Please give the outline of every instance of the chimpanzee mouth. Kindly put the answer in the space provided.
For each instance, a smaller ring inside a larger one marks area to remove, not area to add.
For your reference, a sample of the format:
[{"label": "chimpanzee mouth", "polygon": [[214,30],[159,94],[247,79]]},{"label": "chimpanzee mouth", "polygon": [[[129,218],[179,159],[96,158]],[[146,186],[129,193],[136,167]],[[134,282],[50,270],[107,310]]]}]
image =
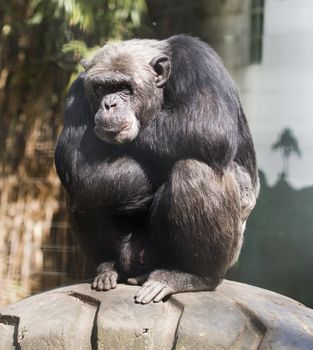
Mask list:
[{"label": "chimpanzee mouth", "polygon": [[94,129],[95,134],[101,139],[105,140],[106,141],[109,139],[113,139],[123,130],[116,128],[105,128],[101,126],[96,126]]},{"label": "chimpanzee mouth", "polygon": [[119,125],[119,127],[113,126],[110,127],[102,125],[96,125],[94,129],[95,134],[101,139],[107,142],[112,143],[122,143],[130,141],[136,136],[137,132],[133,132],[138,129],[136,126],[134,127],[133,123],[126,123],[122,125]]},{"label": "chimpanzee mouth", "polygon": [[124,130],[125,129],[117,128],[102,128],[103,132],[105,132],[107,134],[116,135]]}]

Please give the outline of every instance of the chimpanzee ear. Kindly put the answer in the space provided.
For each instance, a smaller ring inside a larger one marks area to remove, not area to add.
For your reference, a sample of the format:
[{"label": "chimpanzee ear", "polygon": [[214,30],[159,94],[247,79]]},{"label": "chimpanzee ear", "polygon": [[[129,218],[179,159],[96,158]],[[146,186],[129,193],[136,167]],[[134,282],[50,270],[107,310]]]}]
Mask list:
[{"label": "chimpanzee ear", "polygon": [[171,72],[171,64],[168,56],[162,55],[163,56],[158,56],[153,59],[150,63],[157,75],[156,79],[156,83],[157,87],[161,87],[165,84],[169,77]]},{"label": "chimpanzee ear", "polygon": [[91,65],[91,61],[87,59],[82,59],[80,62],[80,63],[86,71],[87,69],[88,71],[88,67],[89,69]]}]

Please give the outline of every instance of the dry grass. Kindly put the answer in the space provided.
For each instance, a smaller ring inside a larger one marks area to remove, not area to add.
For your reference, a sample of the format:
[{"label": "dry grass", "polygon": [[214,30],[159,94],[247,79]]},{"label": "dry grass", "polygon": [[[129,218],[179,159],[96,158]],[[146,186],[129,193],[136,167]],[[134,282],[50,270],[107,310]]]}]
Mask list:
[{"label": "dry grass", "polygon": [[[35,78],[29,75],[29,67],[23,60],[12,64],[12,58],[2,57],[4,63],[0,71],[0,287],[0,306],[12,302],[29,295],[62,284],[77,281],[85,277],[86,258],[81,252],[67,222],[64,193],[55,171],[53,159],[54,148],[62,123],[65,87],[68,81],[68,73],[49,65]],[[39,79],[42,73],[45,79]]]},{"label": "dry grass", "polygon": [[[65,207],[65,197],[53,165],[53,152],[55,141],[53,135],[47,126],[51,125],[48,120],[51,113],[45,118],[36,118],[29,134],[22,158],[18,160],[18,165],[15,171],[9,171],[16,159],[8,159],[0,164],[2,171],[0,179],[0,284],[1,288],[0,299],[0,306],[17,300],[34,293],[63,284],[77,281],[86,277],[85,268],[86,260],[69,228]],[[9,134],[7,141],[7,148],[12,143],[15,136],[14,132]]]},{"label": "dry grass", "polygon": [[35,179],[25,178],[18,175],[11,175],[0,179],[0,282],[1,288],[0,305],[11,303],[24,297],[62,284],[71,283],[86,278],[86,259],[79,248],[66,220],[64,195],[60,190],[59,180],[53,172],[45,179]]}]

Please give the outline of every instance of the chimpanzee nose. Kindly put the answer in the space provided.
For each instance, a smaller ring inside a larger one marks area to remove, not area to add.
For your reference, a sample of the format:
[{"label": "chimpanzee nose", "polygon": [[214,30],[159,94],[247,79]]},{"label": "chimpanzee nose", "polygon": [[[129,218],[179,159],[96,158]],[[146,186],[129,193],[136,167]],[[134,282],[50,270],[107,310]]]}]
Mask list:
[{"label": "chimpanzee nose", "polygon": [[105,109],[108,110],[109,110],[116,107],[116,103],[114,102],[105,102]]}]

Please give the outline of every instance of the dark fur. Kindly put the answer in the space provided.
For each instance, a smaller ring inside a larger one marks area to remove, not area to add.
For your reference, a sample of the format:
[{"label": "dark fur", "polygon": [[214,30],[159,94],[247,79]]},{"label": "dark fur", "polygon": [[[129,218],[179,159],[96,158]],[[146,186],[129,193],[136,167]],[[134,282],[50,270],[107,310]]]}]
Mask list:
[{"label": "dark fur", "polygon": [[160,51],[170,59],[171,74],[163,87],[156,87],[151,79],[145,82],[145,88],[137,92],[137,102],[125,107],[135,111],[141,125],[138,136],[132,141],[119,144],[108,143],[97,137],[94,132],[95,124],[93,95],[86,85],[86,73],[81,74],[73,84],[68,95],[64,125],[56,150],[56,165],[58,173],[69,195],[69,211],[74,229],[84,248],[97,264],[111,261],[114,263],[101,265],[93,288],[107,290],[116,286],[116,279],[124,280],[135,275],[147,273],[142,279],[129,280],[134,283],[140,283],[148,279],[136,297],[139,302],[159,301],[162,297],[176,292],[213,289],[220,283],[227,269],[238,257],[242,241],[242,226],[253,207],[258,193],[258,181],[254,148],[246,119],[243,112],[236,87],[216,53],[206,44],[197,39],[187,36],[175,36],[168,39]]}]

